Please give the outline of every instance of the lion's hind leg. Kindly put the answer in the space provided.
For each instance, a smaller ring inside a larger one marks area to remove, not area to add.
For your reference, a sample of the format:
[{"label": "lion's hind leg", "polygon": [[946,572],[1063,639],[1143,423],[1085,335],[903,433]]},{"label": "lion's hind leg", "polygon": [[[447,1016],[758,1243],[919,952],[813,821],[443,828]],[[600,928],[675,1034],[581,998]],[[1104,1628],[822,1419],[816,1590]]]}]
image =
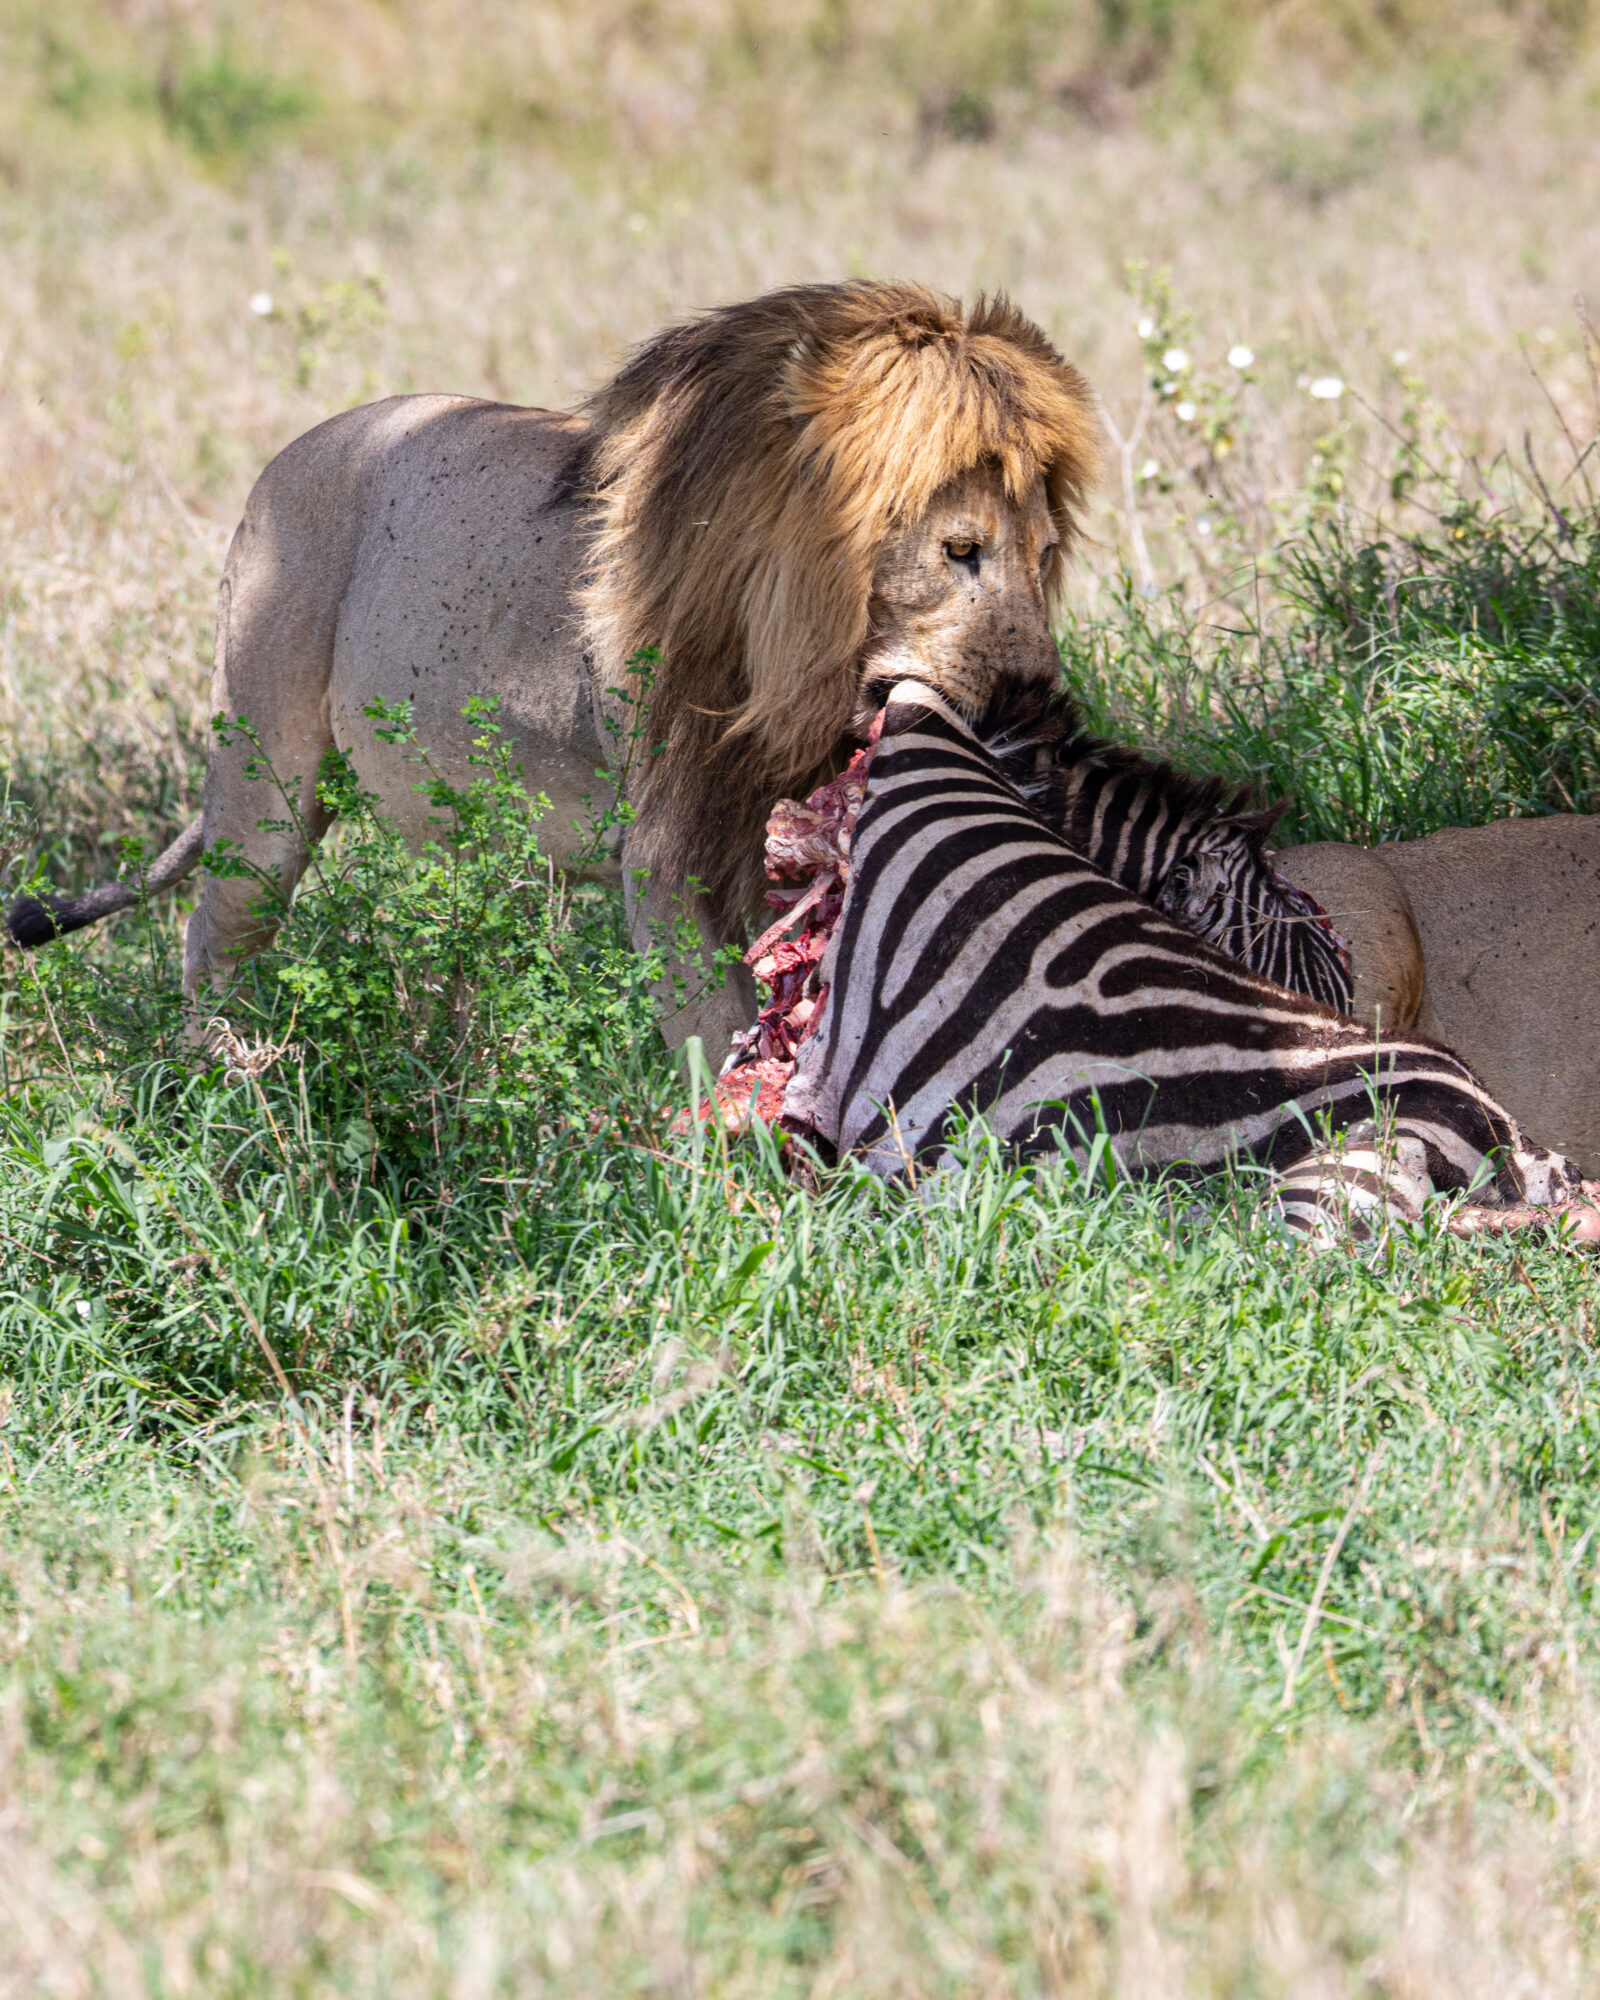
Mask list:
[{"label": "lion's hind leg", "polygon": [[332,824],[333,814],[320,802],[313,774],[284,779],[281,789],[273,780],[238,780],[259,816],[246,822],[232,797],[224,810],[213,812],[209,796],[203,825],[208,853],[222,842],[227,869],[207,866],[201,898],[187,921],[182,991],[191,1013],[191,1039],[204,1039],[204,1019],[212,996],[221,997],[236,976],[242,961],[272,944],[283,913],[311,859],[312,850]]},{"label": "lion's hind leg", "polygon": [[248,872],[221,874],[208,868],[200,901],[189,918],[185,934],[183,990],[186,1001],[198,1005],[207,990],[220,993],[232,982],[241,961],[271,945],[283,911],[310,860],[311,846],[326,830],[332,818],[319,806],[307,817],[304,835],[297,827],[290,831],[256,829],[255,837],[229,847],[229,865]]},{"label": "lion's hind leg", "polygon": [[282,533],[271,538],[273,560],[263,550],[269,539],[256,517],[266,510],[271,472],[258,484],[232,548],[219,596],[216,660],[210,696],[216,733],[207,759],[201,838],[208,861],[202,894],[186,930],[183,989],[191,1010],[191,1039],[203,1039],[206,996],[229,986],[242,959],[270,944],[288,901],[334,816],[319,798],[318,778],[325,756],[335,748],[331,719],[331,679],[338,599],[308,586],[309,563],[281,561]]},{"label": "lion's hind leg", "polygon": [[221,725],[208,755],[203,812],[203,848],[208,857],[226,852],[227,871],[208,866],[201,901],[188,922],[183,990],[203,1033],[204,995],[229,984],[242,958],[264,947],[332,816],[318,798],[317,781],[324,756],[333,749],[332,686],[340,612],[365,519],[363,449],[373,413],[355,412],[310,432],[280,453],[257,480],[231,544],[219,594],[210,709]]}]

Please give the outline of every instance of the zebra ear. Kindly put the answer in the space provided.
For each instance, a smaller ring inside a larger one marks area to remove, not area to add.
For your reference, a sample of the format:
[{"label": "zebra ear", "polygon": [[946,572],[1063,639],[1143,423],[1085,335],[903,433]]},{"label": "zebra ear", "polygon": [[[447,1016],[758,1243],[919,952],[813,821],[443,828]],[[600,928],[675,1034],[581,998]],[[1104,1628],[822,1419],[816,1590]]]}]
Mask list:
[{"label": "zebra ear", "polygon": [[1292,804],[1291,798],[1284,796],[1275,802],[1256,810],[1245,812],[1232,811],[1225,815],[1225,823],[1236,828],[1246,836],[1253,851],[1259,853],[1267,839]]}]

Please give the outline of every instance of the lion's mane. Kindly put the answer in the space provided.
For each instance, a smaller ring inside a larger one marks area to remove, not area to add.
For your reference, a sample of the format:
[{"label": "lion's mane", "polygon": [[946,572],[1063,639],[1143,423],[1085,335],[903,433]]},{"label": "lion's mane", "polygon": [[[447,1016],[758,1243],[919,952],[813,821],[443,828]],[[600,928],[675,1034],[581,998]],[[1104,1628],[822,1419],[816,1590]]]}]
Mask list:
[{"label": "lion's mane", "polygon": [[663,663],[651,695],[649,734],[659,746],[640,788],[632,859],[676,879],[698,878],[725,919],[750,909],[759,878],[762,820],[780,793],[804,794],[836,761],[855,705],[875,564],[888,537],[921,515],[942,486],[986,460],[1001,466],[1009,495],[1020,502],[1042,475],[1061,544],[1046,589],[1056,593],[1097,456],[1098,429],[1085,380],[1005,298],[980,299],[971,309],[912,285],[858,282],[790,288],[708,313],[654,337],[587,406],[592,423],[571,480],[596,506],[596,531],[581,610],[600,688],[621,687],[640,648],[658,647]]}]

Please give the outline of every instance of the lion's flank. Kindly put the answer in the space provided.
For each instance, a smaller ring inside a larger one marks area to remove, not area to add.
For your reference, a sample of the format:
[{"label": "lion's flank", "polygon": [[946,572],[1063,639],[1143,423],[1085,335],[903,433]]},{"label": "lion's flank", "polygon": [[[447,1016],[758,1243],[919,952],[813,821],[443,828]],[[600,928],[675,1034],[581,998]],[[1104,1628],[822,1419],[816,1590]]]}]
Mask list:
[{"label": "lion's flank", "polygon": [[597,508],[597,529],[582,607],[601,688],[620,685],[637,650],[657,646],[665,664],[652,696],[652,733],[663,747],[649,769],[634,852],[675,879],[695,874],[730,916],[748,904],[759,881],[760,823],[775,796],[803,793],[831,768],[853,711],[874,567],[887,538],[922,514],[943,486],[986,460],[998,464],[1018,501],[1042,478],[1061,543],[1046,585],[1055,593],[1097,459],[1097,429],[1088,386],[1034,325],[1002,297],[963,306],[911,285],[860,282],[796,287],[711,312],[652,339],[588,405],[593,424],[573,477]]}]

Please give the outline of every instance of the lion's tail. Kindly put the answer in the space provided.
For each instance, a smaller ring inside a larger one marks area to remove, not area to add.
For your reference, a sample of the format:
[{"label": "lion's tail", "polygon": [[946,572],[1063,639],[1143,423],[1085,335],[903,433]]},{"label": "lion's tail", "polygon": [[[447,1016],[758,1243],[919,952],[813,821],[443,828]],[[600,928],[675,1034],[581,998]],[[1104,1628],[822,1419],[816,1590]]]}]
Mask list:
[{"label": "lion's tail", "polygon": [[78,898],[21,896],[12,905],[5,920],[8,932],[15,945],[28,950],[87,926],[152,894],[171,888],[196,866],[202,854],[202,819],[198,815],[156,860],[138,885],[120,881],[103,885]]}]

